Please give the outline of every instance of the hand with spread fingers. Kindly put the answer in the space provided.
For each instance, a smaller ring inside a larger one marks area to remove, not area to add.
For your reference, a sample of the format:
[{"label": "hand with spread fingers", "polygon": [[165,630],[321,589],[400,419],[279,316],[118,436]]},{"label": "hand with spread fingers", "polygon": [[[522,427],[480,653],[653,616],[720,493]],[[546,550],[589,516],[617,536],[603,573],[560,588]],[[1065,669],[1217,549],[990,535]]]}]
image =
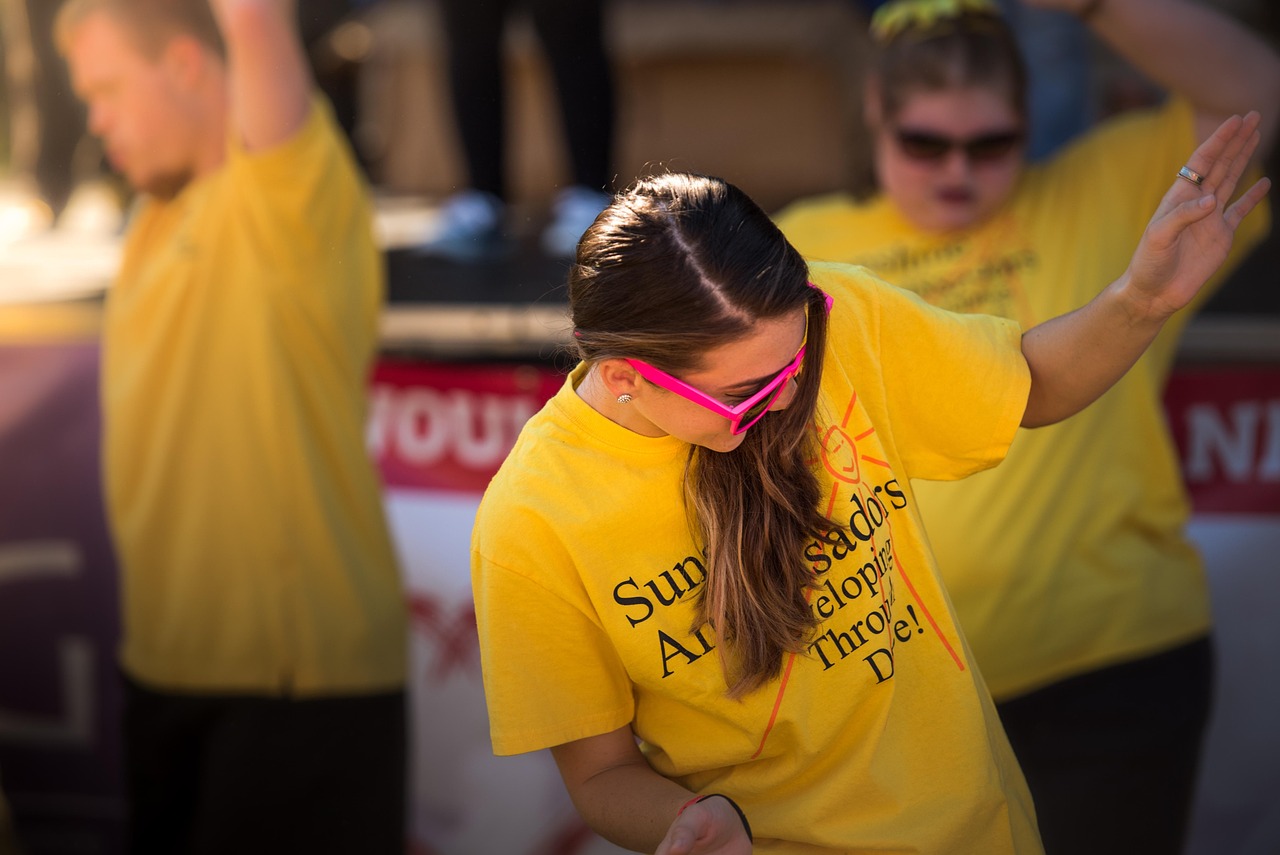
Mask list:
[{"label": "hand with spread fingers", "polygon": [[1172,184],[1149,221],[1124,274],[1082,308],[1035,325],[1023,334],[1023,350],[1034,379],[1022,426],[1036,427],[1057,422],[1074,414],[1115,384],[1142,354],[1174,313],[1187,306],[1227,258],[1239,223],[1261,201],[1271,184],[1263,177],[1232,203],[1231,198],[1259,142],[1259,115],[1253,111],[1244,117],[1234,116],[1223,122],[1195,151],[1185,165],[1171,177]]},{"label": "hand with spread fingers", "polygon": [[1192,154],[1184,168],[1176,175],[1146,229],[1126,273],[1134,295],[1149,304],[1147,317],[1163,319],[1189,304],[1206,280],[1225,262],[1237,227],[1246,215],[1262,200],[1270,186],[1270,180],[1262,177],[1233,202],[1232,197],[1259,143],[1259,113],[1251,112],[1244,117],[1231,116]]}]

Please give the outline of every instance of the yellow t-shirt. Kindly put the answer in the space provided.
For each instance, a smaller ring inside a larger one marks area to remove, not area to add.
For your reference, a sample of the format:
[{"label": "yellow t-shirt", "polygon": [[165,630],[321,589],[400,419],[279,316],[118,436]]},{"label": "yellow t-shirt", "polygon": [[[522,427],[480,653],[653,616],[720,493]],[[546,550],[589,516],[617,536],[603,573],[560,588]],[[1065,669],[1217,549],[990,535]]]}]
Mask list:
[{"label": "yellow t-shirt", "polygon": [[[993,694],[1000,701],[1095,668],[1157,652],[1206,634],[1210,621],[1205,579],[1199,557],[1183,532],[1189,508],[1160,400],[1178,340],[1191,311],[1177,315],[1130,373],[1089,409],[1056,426],[1021,432],[1001,467],[958,484],[915,484],[923,517],[959,615]],[[889,282],[910,289],[945,309],[1001,315],[1028,327],[1081,306],[1124,272],[1146,224],[1194,144],[1191,110],[1176,99],[1160,109],[1126,115],[1092,132],[1045,165],[1029,168],[1004,211],[970,231],[941,235],[918,232],[884,196],[862,205],[842,195],[802,201],[782,212],[776,221],[806,258],[864,264]],[[1244,221],[1237,234],[1229,269],[1267,232],[1268,213],[1260,210]],[[1197,298],[1202,303],[1220,277]]]},{"label": "yellow t-shirt", "polygon": [[368,376],[385,282],[364,188],[326,105],[317,100],[304,127],[294,138],[265,152],[249,154],[233,144],[224,168],[192,184],[170,202],[145,202],[131,227],[118,280],[109,294],[104,333],[105,472],[109,519],[122,566],[124,611],[123,666],[134,678],[170,690],[315,694],[383,690],[403,685],[406,618],[399,575],[383,513],[380,487],[363,443]]},{"label": "yellow t-shirt", "polygon": [[818,414],[824,513],[849,528],[806,550],[821,583],[809,602],[822,623],[806,653],[789,659],[780,678],[741,701],[728,700],[711,627],[690,631],[693,599],[705,577],[701,553],[679,497],[690,446],[672,437],[643,437],[605,419],[576,395],[582,366],[525,429],[482,500],[473,539],[472,570],[493,749],[501,755],[541,749],[631,725],[653,769],[696,791],[727,793],[743,807],[756,834],[756,851],[794,855],[859,851],[991,855],[1041,852],[1031,801],[987,692],[956,627],[917,516],[909,477],[955,478],[996,463],[1015,434],[1030,386],[1016,325],[1002,319],[945,314],[855,268],[814,265],[812,278],[835,299]]}]

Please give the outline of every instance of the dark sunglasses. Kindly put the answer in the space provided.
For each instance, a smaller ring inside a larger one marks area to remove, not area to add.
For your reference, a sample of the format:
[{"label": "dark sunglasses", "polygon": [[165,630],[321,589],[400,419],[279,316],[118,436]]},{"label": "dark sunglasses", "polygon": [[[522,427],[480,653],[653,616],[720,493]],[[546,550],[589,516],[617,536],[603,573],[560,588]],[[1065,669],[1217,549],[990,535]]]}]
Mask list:
[{"label": "dark sunglasses", "polygon": [[896,129],[895,137],[902,152],[910,158],[921,161],[941,161],[954,149],[960,149],[969,161],[978,163],[998,161],[1006,157],[1021,145],[1025,135],[1019,130],[988,133],[967,139],[956,139],[929,132],[904,129]]}]

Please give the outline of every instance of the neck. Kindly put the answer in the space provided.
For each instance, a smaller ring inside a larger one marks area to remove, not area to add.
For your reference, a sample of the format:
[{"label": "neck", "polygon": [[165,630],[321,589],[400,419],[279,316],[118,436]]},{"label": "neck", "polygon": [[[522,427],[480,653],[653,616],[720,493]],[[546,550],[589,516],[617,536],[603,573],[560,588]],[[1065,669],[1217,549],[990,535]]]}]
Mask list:
[{"label": "neck", "polygon": [[214,75],[196,94],[196,114],[200,119],[195,128],[199,136],[195,143],[194,177],[202,178],[220,169],[226,160],[231,112],[228,87],[224,75]]},{"label": "neck", "polygon": [[639,414],[632,403],[620,404],[602,380],[593,364],[588,370],[585,376],[575,389],[577,395],[594,410],[616,424],[633,432],[644,436],[659,437],[667,435]]},{"label": "neck", "polygon": [[610,394],[598,375],[594,365],[589,367],[584,377],[575,389],[580,399],[586,402],[590,407],[613,421],[618,422],[614,411],[621,407]]}]

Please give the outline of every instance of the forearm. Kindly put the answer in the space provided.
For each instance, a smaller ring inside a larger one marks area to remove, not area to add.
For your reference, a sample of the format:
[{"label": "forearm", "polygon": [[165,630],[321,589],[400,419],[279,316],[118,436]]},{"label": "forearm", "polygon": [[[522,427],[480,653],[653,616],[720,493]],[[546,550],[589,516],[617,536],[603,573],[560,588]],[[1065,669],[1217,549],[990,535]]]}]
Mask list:
[{"label": "forearm", "polygon": [[1130,293],[1126,276],[1111,285],[1089,303],[1077,310],[1042,323],[1023,333],[1022,350],[1031,372],[1031,389],[1022,422],[1023,427],[1039,427],[1060,421],[1083,409],[1099,397],[1128,371],[1158,334],[1168,313],[1156,310]]},{"label": "forearm", "polygon": [[1280,57],[1266,42],[1226,13],[1212,8],[1202,0],[1100,0],[1087,17],[1090,28],[1120,55],[1162,87],[1189,100],[1198,116],[1197,135],[1202,138],[1227,116],[1257,110],[1262,113],[1262,151],[1268,150],[1274,137],[1280,94]]},{"label": "forearm", "polygon": [[580,815],[597,834],[622,847],[641,852],[654,852],[665,837],[681,806],[694,796],[691,792],[657,773],[642,759],[615,766],[580,780],[565,779],[572,800]]},{"label": "forearm", "polygon": [[226,44],[233,120],[236,132],[247,149],[256,151],[287,141],[300,129],[309,112],[312,85],[310,68],[295,25],[296,7],[294,0],[210,0]]}]

